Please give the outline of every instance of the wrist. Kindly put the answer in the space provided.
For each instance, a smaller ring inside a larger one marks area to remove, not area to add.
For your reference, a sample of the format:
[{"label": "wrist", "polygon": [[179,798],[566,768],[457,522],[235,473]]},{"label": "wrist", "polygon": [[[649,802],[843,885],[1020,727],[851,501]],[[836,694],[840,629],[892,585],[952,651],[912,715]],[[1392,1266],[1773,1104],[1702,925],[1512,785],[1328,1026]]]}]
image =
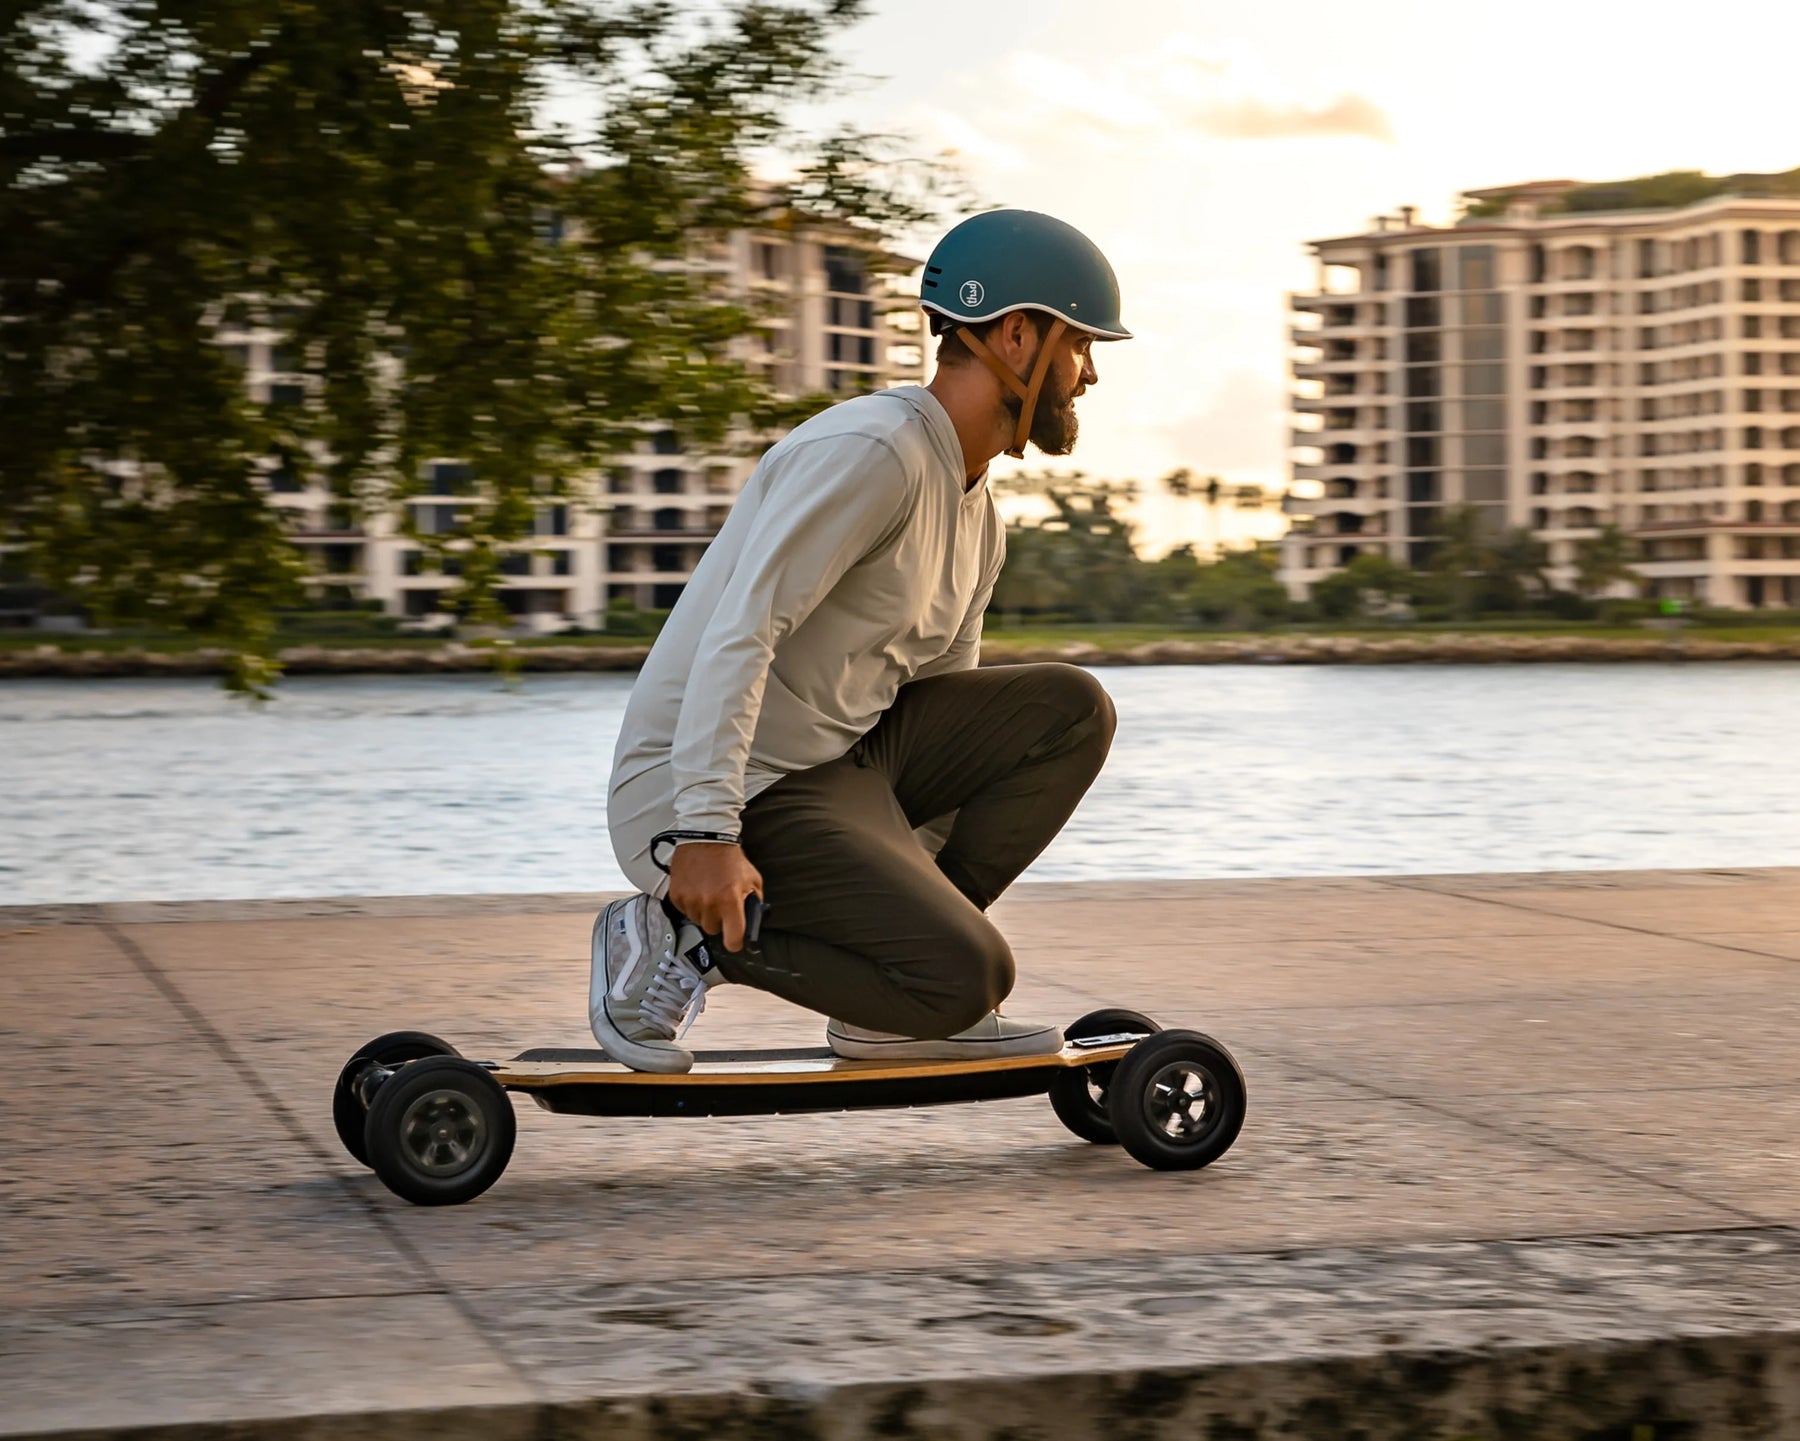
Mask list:
[{"label": "wrist", "polygon": [[737,834],[718,831],[690,829],[677,829],[658,833],[651,841],[650,854],[653,864],[667,874],[670,864],[659,855],[660,848],[668,846],[675,850],[687,843],[738,846],[741,840]]}]

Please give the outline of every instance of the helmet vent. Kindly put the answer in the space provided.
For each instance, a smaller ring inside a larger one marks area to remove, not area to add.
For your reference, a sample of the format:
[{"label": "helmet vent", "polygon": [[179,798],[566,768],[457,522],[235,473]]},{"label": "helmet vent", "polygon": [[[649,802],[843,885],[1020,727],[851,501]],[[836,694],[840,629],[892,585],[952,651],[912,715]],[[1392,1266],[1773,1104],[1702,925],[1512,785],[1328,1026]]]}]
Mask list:
[{"label": "helmet vent", "polygon": [[926,268],[926,274],[931,275],[937,275],[942,273],[942,267],[928,265]]}]

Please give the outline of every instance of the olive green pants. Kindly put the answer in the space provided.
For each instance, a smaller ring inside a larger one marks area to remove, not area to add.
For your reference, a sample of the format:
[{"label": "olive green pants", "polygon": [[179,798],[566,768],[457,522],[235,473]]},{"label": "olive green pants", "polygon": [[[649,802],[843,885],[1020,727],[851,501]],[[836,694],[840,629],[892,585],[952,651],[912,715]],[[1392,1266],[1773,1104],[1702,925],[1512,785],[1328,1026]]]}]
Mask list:
[{"label": "olive green pants", "polygon": [[[1011,949],[983,912],[1056,836],[1098,774],[1117,723],[1110,698],[1092,674],[1068,664],[1036,664],[954,672],[905,685],[881,720],[849,753],[834,762],[785,776],[751,801],[742,813],[741,845],[764,879],[769,915],[758,947],[731,954],[711,937],[724,976],[858,1026],[920,1038],[946,1037],[973,1024],[1009,994],[1016,976]],[[913,832],[953,814],[949,836],[935,857]]]}]

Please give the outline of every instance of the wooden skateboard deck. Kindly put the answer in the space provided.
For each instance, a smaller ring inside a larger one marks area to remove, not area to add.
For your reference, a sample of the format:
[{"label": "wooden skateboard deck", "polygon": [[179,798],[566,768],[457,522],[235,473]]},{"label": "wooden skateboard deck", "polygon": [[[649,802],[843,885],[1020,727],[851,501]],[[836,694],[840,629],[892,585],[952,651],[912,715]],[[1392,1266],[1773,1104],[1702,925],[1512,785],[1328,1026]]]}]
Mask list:
[{"label": "wooden skateboard deck", "polygon": [[696,1052],[694,1068],[681,1074],[632,1071],[598,1050],[533,1049],[505,1061],[481,1063],[505,1089],[529,1094],[542,1108],[564,1114],[608,1115],[703,1116],[771,1114],[952,1103],[1043,1094],[1056,1076],[1069,1070],[1112,1064],[1123,1058],[1139,1037],[1122,1035],[1066,1044],[1060,1052],[1047,1055],[948,1060],[866,1060],[841,1058],[827,1048]]}]

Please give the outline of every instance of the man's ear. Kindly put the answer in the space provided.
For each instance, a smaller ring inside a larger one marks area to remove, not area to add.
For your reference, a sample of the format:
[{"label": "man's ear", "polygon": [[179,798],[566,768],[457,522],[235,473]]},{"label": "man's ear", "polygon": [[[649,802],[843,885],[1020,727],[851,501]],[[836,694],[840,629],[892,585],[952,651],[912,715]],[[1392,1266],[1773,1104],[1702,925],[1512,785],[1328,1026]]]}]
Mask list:
[{"label": "man's ear", "polygon": [[1020,364],[1027,362],[1035,355],[1038,329],[1030,312],[1023,310],[1017,310],[1008,313],[1002,320],[1002,332],[1009,349],[1015,352]]}]

